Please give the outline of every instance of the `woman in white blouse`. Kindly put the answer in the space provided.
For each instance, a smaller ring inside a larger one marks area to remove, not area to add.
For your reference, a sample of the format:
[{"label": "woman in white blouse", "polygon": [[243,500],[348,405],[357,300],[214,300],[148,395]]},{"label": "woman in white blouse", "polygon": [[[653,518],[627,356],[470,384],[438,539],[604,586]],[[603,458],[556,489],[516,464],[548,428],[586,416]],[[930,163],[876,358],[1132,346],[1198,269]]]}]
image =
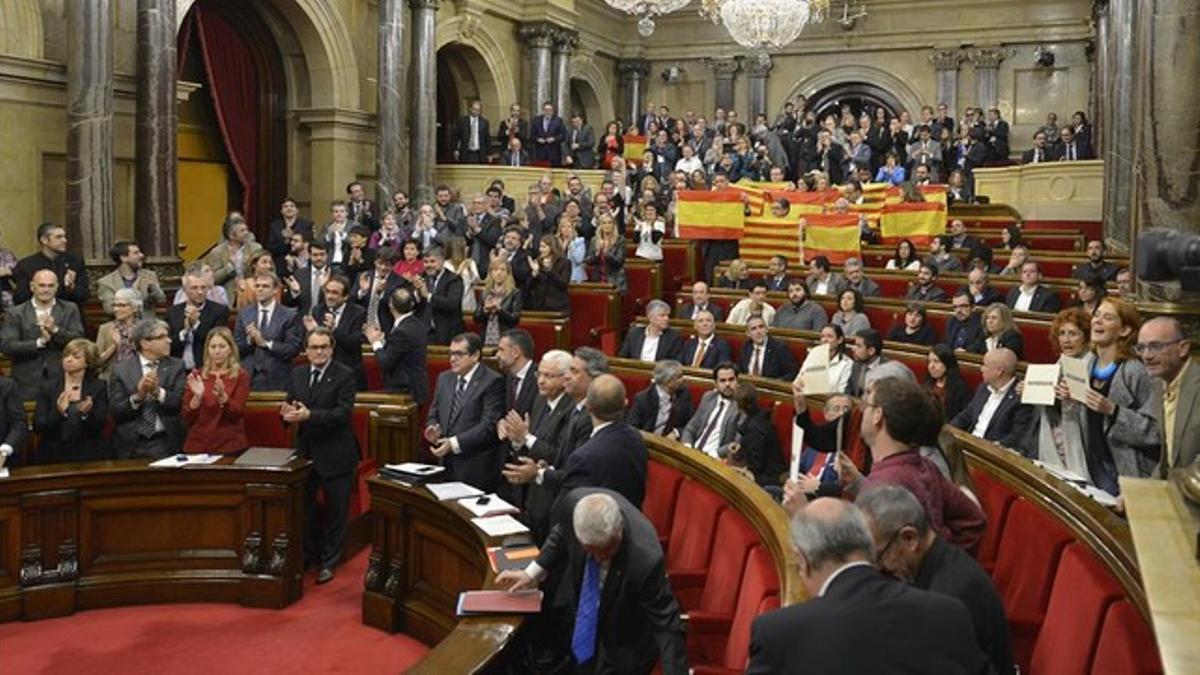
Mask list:
[{"label": "woman in white blouse", "polygon": [[665,234],[665,222],[658,216],[657,207],[652,201],[643,205],[640,218],[635,218],[634,234],[638,243],[635,255],[640,258],[656,261],[663,260],[663,253],[661,242]]},{"label": "woman in white blouse", "polygon": [[891,270],[918,271],[921,264],[921,259],[916,254],[915,248],[910,240],[904,239],[896,246],[893,257],[886,262],[886,269]]},{"label": "woman in white blouse", "polygon": [[[828,324],[820,330],[819,342],[828,346],[829,350],[829,357],[827,369],[830,387],[830,393],[845,393],[850,380],[853,362],[846,352],[844,333],[838,325]],[[809,367],[812,354],[811,349],[795,379],[797,383],[801,381],[805,370]]]}]

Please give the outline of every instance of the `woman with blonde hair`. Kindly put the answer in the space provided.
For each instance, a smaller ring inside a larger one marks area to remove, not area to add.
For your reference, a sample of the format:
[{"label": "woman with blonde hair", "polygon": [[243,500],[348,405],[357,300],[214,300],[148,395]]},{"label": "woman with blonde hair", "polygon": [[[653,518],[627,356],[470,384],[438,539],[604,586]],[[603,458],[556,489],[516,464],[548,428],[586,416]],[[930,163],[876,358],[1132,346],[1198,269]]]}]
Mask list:
[{"label": "woman with blonde hair", "polygon": [[750,290],[752,282],[751,283],[748,265],[741,258],[735,258],[729,262],[727,268],[717,279],[717,286],[723,288],[746,290]]},{"label": "woman with blonde hair", "polygon": [[559,219],[556,233],[557,247],[563,257],[569,261],[570,269],[569,282],[585,282],[588,278],[586,265],[587,249],[587,242],[583,237],[578,235],[577,226],[568,214],[563,214]]},{"label": "woman with blonde hair", "polygon": [[476,312],[478,304],[474,286],[482,278],[474,258],[468,255],[466,240],[462,237],[455,236],[448,239],[444,268],[462,278],[464,291],[462,298],[461,308],[464,313]]},{"label": "woman with blonde hair", "polygon": [[488,274],[483,284],[482,301],[475,313],[475,321],[481,328],[481,335],[485,346],[496,346],[504,332],[516,327],[519,321],[522,308],[521,292],[516,286],[509,263],[502,257],[493,257],[489,263]]},{"label": "woman with blonde hair", "polygon": [[202,453],[225,454],[240,452],[249,446],[245,430],[243,416],[250,388],[250,374],[240,366],[237,347],[231,331],[223,326],[211,329],[205,341],[203,366],[189,373],[184,394],[182,415],[189,429],[183,449],[187,454]]},{"label": "woman with blonde hair", "polygon": [[[109,444],[103,435],[108,417],[108,387],[97,373],[100,363],[100,355],[96,344],[84,338],[77,338],[67,343],[62,352],[63,374],[61,378],[49,379],[42,382],[36,399],[33,424],[33,430],[39,434],[39,440],[32,464],[46,464],[80,462],[110,459]],[[124,289],[119,289],[114,299],[114,305]]]},{"label": "woman with blonde hair", "polygon": [[619,294],[624,294],[627,290],[626,274],[624,269],[625,255],[625,241],[618,231],[615,219],[609,213],[597,217],[597,231],[590,244],[586,261],[590,270],[589,277],[592,281],[614,284]]},{"label": "woman with blonde hair", "polygon": [[120,288],[114,294],[112,304],[114,319],[103,324],[98,328],[96,346],[98,352],[97,365],[102,379],[107,379],[110,368],[117,363],[136,355],[137,350],[132,341],[133,328],[141,317],[143,310],[143,298],[140,292],[131,288]]},{"label": "woman with blonde hair", "polygon": [[982,354],[1000,347],[1008,348],[1015,353],[1019,360],[1023,358],[1023,338],[1013,319],[1012,310],[1002,302],[991,303],[984,311],[982,323],[984,329],[981,333],[979,338],[969,351]]}]

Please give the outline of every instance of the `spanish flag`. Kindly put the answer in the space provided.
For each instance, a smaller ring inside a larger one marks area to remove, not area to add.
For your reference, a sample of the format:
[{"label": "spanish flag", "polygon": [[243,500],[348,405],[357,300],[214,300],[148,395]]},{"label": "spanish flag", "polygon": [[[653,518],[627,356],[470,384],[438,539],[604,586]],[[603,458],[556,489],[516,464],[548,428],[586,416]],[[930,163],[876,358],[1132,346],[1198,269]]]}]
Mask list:
[{"label": "spanish flag", "polygon": [[934,201],[885,204],[880,222],[882,243],[892,245],[899,243],[902,239],[909,239],[916,246],[927,246],[934,237],[946,233],[947,208],[945,204]]},{"label": "spanish flag", "polygon": [[676,191],[677,203],[676,222],[680,238],[700,240],[741,239],[743,235],[743,225],[744,221],[742,193],[733,190],[711,191],[682,191]]},{"label": "spanish flag", "polygon": [[831,263],[842,264],[850,257],[861,257],[859,219],[857,214],[813,214],[805,217],[806,225],[804,232],[804,253],[805,263],[819,255],[825,255]]},{"label": "spanish flag", "polygon": [[[925,185],[917,186],[919,192],[925,197],[926,201],[938,202],[944,205],[947,203],[947,190],[948,186],[943,184],[931,184]],[[891,187],[886,192],[885,201],[889,204],[901,203],[901,192],[899,187]]]},{"label": "spanish flag", "polygon": [[775,183],[743,180],[736,182],[731,187],[747,194],[749,198],[748,203],[750,215],[755,216],[763,214],[766,209],[767,201],[774,199],[768,194],[772,191],[782,191],[788,189],[788,183]]},{"label": "spanish flag", "polygon": [[772,256],[782,254],[794,260],[798,258],[799,240],[799,217],[794,215],[776,217],[769,214],[744,218],[744,235],[739,246],[739,255],[742,259],[752,263],[767,263]]},{"label": "spanish flag", "polygon": [[623,156],[627,163],[632,166],[638,166],[641,164],[643,155],[648,146],[647,139],[645,136],[637,135],[625,135],[623,138]]},{"label": "spanish flag", "polygon": [[769,198],[773,201],[781,198],[788,199],[790,206],[789,215],[798,217],[806,214],[823,213],[834,205],[841,196],[841,192],[837,190],[829,190],[824,192],[806,191],[793,191],[771,192]]}]

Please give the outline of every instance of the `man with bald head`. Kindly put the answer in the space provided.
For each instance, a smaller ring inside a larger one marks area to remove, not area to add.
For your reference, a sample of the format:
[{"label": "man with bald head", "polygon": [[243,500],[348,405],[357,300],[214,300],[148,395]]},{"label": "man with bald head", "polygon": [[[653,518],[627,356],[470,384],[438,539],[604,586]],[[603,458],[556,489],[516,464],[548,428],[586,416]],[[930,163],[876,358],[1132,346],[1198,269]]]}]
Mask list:
[{"label": "man with bald head", "polygon": [[26,301],[7,309],[0,331],[0,351],[11,358],[11,375],[23,400],[33,401],[43,380],[57,381],[62,379],[62,349],[70,341],[84,336],[80,311],[75,303],[56,297],[59,291],[59,278],[53,269],[46,268],[34,271],[26,289],[30,294]]},{"label": "man with bald head", "polygon": [[1190,466],[1200,455],[1200,413],[1196,412],[1200,391],[1200,368],[1191,362],[1190,343],[1178,320],[1170,317],[1158,317],[1148,321],[1141,327],[1135,349],[1149,373],[1160,382],[1155,393],[1158,412],[1155,416],[1161,421],[1164,449],[1153,475],[1165,479],[1170,469]]},{"label": "man with bald head", "polygon": [[1014,352],[1006,348],[996,348],[984,354],[982,369],[983,382],[978,387],[972,400],[951,422],[953,426],[1010,449],[1021,447],[1021,441],[1032,423],[1033,411],[1031,406],[1022,404],[1015,386],[1015,371],[1018,359]]},{"label": "man with bald head", "polygon": [[[875,567],[876,551],[867,523],[857,506],[834,498],[818,498],[792,517],[791,531],[800,579],[810,599],[757,617],[752,625],[747,674],[795,673],[800,663],[806,671],[831,675],[888,672],[979,673],[987,670],[987,658],[979,649],[971,618],[965,606],[955,598],[923,591],[885,577]],[[861,642],[863,635],[871,635],[872,648],[863,650]]]}]

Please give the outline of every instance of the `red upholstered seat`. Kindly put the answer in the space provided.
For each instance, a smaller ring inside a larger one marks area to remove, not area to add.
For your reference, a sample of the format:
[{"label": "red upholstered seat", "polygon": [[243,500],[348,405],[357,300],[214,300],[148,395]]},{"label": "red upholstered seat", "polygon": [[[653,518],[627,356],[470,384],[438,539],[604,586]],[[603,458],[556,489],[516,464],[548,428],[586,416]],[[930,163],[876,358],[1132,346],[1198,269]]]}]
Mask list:
[{"label": "red upholstered seat", "polygon": [[781,401],[773,401],[769,399],[764,403],[770,406],[772,421],[784,455],[785,461],[790,462],[791,457],[792,441],[795,413],[793,404]]},{"label": "red upholstered seat", "polygon": [[977,560],[983,568],[990,573],[995,567],[1002,534],[1011,508],[1017,496],[1008,488],[984,471],[973,471],[971,475],[980,504],[987,517],[987,526],[977,552]]},{"label": "red upholstered seat", "polygon": [[250,404],[246,406],[243,418],[248,441],[251,446],[274,447],[293,447],[293,426],[285,427],[280,420],[278,403],[260,405]]},{"label": "red upholstered seat", "polygon": [[698,257],[695,244],[689,240],[666,240],[662,242],[663,256],[663,283],[665,291],[672,292],[691,283],[699,277],[696,262]]},{"label": "red upholstered seat", "polygon": [[654,526],[664,550],[669,542],[673,516],[679,489],[683,476],[679,470],[660,462],[651,460],[647,466],[646,492],[642,507],[643,513]]},{"label": "red upholstered seat", "polygon": [[661,299],[663,286],[661,263],[631,258],[626,261],[625,269],[628,289],[622,308],[622,325],[629,325],[636,317],[645,315],[645,304],[654,299]]},{"label": "red upholstered seat", "polygon": [[871,327],[878,331],[883,335],[886,336],[888,328],[892,325],[892,308],[873,306],[868,304],[864,308],[864,314],[868,317]]},{"label": "red upholstered seat", "polygon": [[883,297],[900,299],[906,297],[911,280],[904,277],[884,276],[883,275],[870,277],[880,286],[880,295]]},{"label": "red upholstered seat", "polygon": [[620,332],[621,299],[611,285],[594,283],[571,284],[569,289],[570,327],[570,344],[572,348],[583,346],[597,346],[601,336],[608,332]]},{"label": "red upholstered seat", "polygon": [[1090,672],[1093,675],[1156,675],[1164,671],[1152,632],[1135,607],[1128,600],[1122,599],[1110,605],[1105,615]]},{"label": "red upholstered seat", "polygon": [[1014,658],[1023,670],[1027,670],[1038,632],[1043,623],[1054,576],[1062,551],[1072,539],[1067,530],[1055,519],[1027,500],[1019,498],[1011,508],[1001,538],[993,579],[1000,594],[1010,625]]},{"label": "red upholstered seat", "polygon": [[779,608],[779,582],[778,575],[770,554],[761,546],[755,546],[750,550],[738,594],[737,603],[724,650],[719,661],[706,663],[693,662],[694,673],[742,673],[747,665],[750,637],[750,631],[753,620],[760,614]]},{"label": "red upholstered seat", "polygon": [[368,391],[381,391],[383,387],[382,373],[380,369],[378,361],[374,353],[364,353],[363,360],[364,371],[366,376]]},{"label": "red upholstered seat", "polygon": [[1033,674],[1062,675],[1089,673],[1106,611],[1109,605],[1122,597],[1122,589],[1108,569],[1096,559],[1084,545],[1074,542],[1065,548],[1059,563],[1044,621],[1035,645],[1029,670]]},{"label": "red upholstered seat", "polygon": [[676,596],[683,607],[693,607],[698,603],[708,572],[716,524],[721,513],[727,506],[725,500],[715,492],[701,483],[686,478],[681,485],[672,520],[672,526],[666,558],[667,574]]},{"label": "red upholstered seat", "polygon": [[719,544],[714,549],[707,579],[696,607],[686,609],[689,619],[688,649],[690,660],[700,663],[719,663],[722,659],[738,598],[739,584],[732,582],[742,578],[749,552],[761,539],[744,517],[734,510],[728,509],[723,512],[717,525],[716,540]]}]

